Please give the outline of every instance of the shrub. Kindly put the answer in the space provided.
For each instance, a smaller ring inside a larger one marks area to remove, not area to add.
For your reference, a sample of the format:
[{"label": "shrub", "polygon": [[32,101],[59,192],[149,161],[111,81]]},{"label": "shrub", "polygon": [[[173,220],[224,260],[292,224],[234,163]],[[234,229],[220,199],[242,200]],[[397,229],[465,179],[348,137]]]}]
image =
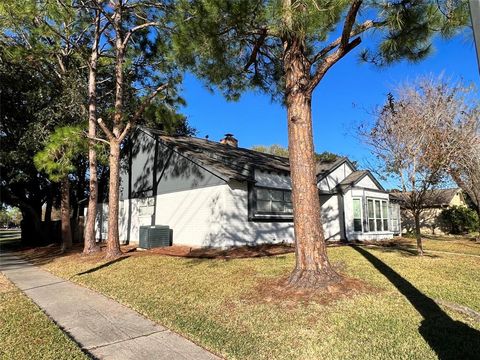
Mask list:
[{"label": "shrub", "polygon": [[466,207],[460,206],[453,206],[445,210],[444,209],[440,215],[440,226],[444,232],[452,234],[463,234],[472,232],[480,230],[480,222],[477,213],[471,209]]}]

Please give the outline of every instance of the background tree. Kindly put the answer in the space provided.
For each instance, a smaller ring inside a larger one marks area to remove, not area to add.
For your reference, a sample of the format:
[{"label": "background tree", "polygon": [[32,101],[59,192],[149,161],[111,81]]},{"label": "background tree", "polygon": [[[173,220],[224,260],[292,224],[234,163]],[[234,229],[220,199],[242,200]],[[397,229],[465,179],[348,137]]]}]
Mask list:
[{"label": "background tree", "polygon": [[5,204],[0,204],[0,227],[2,227],[19,226],[21,222],[22,218],[21,212],[19,208],[7,206],[3,205]]},{"label": "background tree", "polygon": [[433,140],[442,144],[440,157],[448,160],[447,172],[456,183],[464,192],[472,202],[478,215],[480,216],[480,104],[478,92],[473,86],[467,85],[460,81],[455,82],[443,77],[424,79],[421,83],[422,87],[431,94],[425,101],[429,101],[423,105],[429,108],[435,108],[439,118],[439,124],[430,135]]},{"label": "background tree", "polygon": [[[88,26],[82,19],[83,14],[72,8],[71,3],[60,4],[56,1],[47,1],[41,2],[27,0],[21,2],[6,0],[0,4],[1,27],[0,42],[3,65],[12,69],[16,68],[19,73],[4,74],[10,81],[15,79],[20,82],[6,90],[2,100],[17,106],[18,110],[9,106],[5,107],[5,127],[13,130],[3,132],[3,140],[14,148],[19,140],[23,141],[24,147],[20,146],[15,150],[24,154],[24,168],[34,182],[42,178],[42,189],[35,185],[35,194],[27,195],[30,199],[37,198],[35,206],[23,211],[25,220],[21,238],[31,237],[27,235],[28,229],[35,229],[31,235],[49,241],[45,230],[49,228],[40,225],[42,204],[46,203],[45,221],[49,222],[53,201],[59,190],[37,172],[33,163],[33,156],[56,126],[76,123],[86,116],[85,108],[86,80],[84,69],[79,61],[85,44]],[[17,196],[7,190],[4,193],[7,198],[16,197],[9,202],[23,202],[21,193]],[[5,178],[6,188],[10,188],[15,182],[15,176]],[[11,166],[14,173],[20,164],[9,163],[7,167]],[[35,86],[28,89],[27,82]],[[6,159],[10,160],[11,156],[7,155]]]},{"label": "background tree", "polygon": [[359,130],[360,135],[371,148],[378,160],[382,172],[400,184],[402,192],[395,194],[402,202],[403,207],[409,211],[414,220],[418,251],[421,256],[423,252],[421,237],[421,222],[422,214],[433,204],[438,203],[436,197],[441,196],[441,192],[431,190],[441,186],[446,179],[450,162],[461,144],[457,143],[459,137],[450,137],[451,123],[462,116],[452,104],[451,100],[452,95],[445,83],[437,84],[433,78],[421,78],[414,83],[401,85],[396,91],[394,95],[390,94],[384,106],[376,111],[376,118],[373,126],[362,126]]},{"label": "background tree", "polygon": [[[252,147],[252,151],[253,150],[274,155],[288,158],[289,156],[288,148],[285,148],[280,145],[274,144],[269,146],[261,145],[257,145]],[[314,155],[316,161],[325,162],[334,162],[342,156],[326,151],[320,153],[315,153]]]},{"label": "background tree", "polygon": [[57,182],[61,182],[61,222],[62,244],[62,252],[72,247],[72,242],[70,196],[70,184],[69,175],[76,171],[75,160],[79,156],[86,151],[86,146],[85,139],[82,134],[82,127],[67,126],[65,127],[59,127],[49,136],[44,149],[37,153],[34,158],[35,166],[41,171],[45,172],[51,181]]},{"label": "background tree", "polygon": [[448,233],[453,234],[460,234],[464,235],[470,233],[480,231],[480,220],[477,213],[473,210],[467,207],[463,206],[452,206],[442,211],[439,217],[440,223],[442,230]]},{"label": "background tree", "polygon": [[[60,119],[57,112],[61,106],[57,107],[58,103],[69,100],[70,96],[62,96],[62,85],[58,78],[48,70],[49,64],[41,61],[38,66],[32,66],[29,61],[12,58],[9,53],[12,49],[1,43],[0,50],[0,81],[2,85],[0,89],[0,156],[1,198],[2,202],[20,209],[23,215],[22,230],[22,241],[31,245],[49,241],[49,235],[41,222],[43,203],[53,203],[56,193],[47,177],[37,171],[33,162],[33,157],[41,148],[43,143]],[[75,92],[74,86],[71,92]]]},{"label": "background tree", "polygon": [[[327,256],[321,221],[315,170],[315,161],[312,130],[311,102],[314,91],[329,69],[361,43],[363,38],[370,36],[375,45],[373,50],[365,49],[362,55],[364,59],[385,65],[401,59],[419,61],[430,53],[432,37],[437,33],[447,37],[453,35],[457,26],[465,24],[468,20],[467,6],[466,2],[408,0],[396,1],[311,1],[273,0],[269,1],[231,0],[183,0],[178,21],[179,30],[174,34],[181,61],[209,83],[218,86],[229,99],[236,99],[244,89],[253,88],[261,89],[284,103],[287,109],[288,132],[296,251],[296,266],[288,281],[290,285],[300,287],[322,287],[341,280],[330,264]],[[449,7],[440,9],[447,2]]]}]

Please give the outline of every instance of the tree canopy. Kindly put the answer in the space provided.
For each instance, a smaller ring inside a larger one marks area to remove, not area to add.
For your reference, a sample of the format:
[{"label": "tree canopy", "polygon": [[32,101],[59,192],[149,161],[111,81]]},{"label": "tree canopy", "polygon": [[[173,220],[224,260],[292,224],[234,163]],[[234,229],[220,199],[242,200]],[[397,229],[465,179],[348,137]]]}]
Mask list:
[{"label": "tree canopy", "polygon": [[308,78],[303,86],[311,92],[329,68],[348,52],[359,45],[365,37],[369,35],[368,45],[364,46],[359,55],[362,60],[385,66],[399,60],[420,61],[433,51],[432,39],[437,33],[446,38],[454,36],[464,26],[469,23],[468,1],[437,1],[419,0],[385,1],[359,1],[341,0],[297,1],[269,0],[263,1],[241,0],[181,0],[179,4],[179,30],[174,33],[175,46],[180,55],[180,60],[211,86],[216,86],[230,99],[237,99],[244,90],[254,88],[262,90],[283,102],[285,93],[284,42],[286,37],[298,36],[302,41],[303,53],[308,71]]}]

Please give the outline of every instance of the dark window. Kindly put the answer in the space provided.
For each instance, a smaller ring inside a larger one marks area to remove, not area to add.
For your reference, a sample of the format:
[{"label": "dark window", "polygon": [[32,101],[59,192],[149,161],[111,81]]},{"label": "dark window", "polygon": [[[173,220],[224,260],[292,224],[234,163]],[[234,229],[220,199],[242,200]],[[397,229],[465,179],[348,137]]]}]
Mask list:
[{"label": "dark window", "polygon": [[290,190],[286,190],[263,188],[255,187],[256,199],[256,213],[263,214],[292,214],[291,192]]}]

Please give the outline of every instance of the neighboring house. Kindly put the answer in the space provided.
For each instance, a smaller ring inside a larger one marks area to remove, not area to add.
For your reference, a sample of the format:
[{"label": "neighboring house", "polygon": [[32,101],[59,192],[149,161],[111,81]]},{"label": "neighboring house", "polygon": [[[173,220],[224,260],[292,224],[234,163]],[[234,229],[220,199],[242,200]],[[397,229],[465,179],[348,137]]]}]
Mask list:
[{"label": "neighboring house", "polygon": [[[444,209],[454,206],[467,206],[467,204],[462,190],[458,188],[453,188],[449,189],[437,189],[428,191],[426,197],[426,205],[421,215],[421,233],[439,234],[443,233],[440,228],[439,216]],[[414,219],[406,205],[411,194],[411,192],[391,192],[391,199],[393,199],[399,203],[401,207],[401,211],[402,223],[404,232],[412,232],[415,226]]]},{"label": "neighboring house", "polygon": [[[140,225],[168,225],[173,231],[173,244],[221,247],[276,242],[293,242],[294,238],[290,180],[288,159],[281,157],[237,147],[238,142],[229,134],[220,143],[198,138],[166,136],[155,130],[139,127],[132,135],[122,158],[120,217],[120,238],[122,242],[138,243]],[[391,238],[395,232],[400,232],[399,205],[389,201],[389,195],[369,171],[357,171],[348,158],[340,158],[332,162],[317,163],[317,180],[326,240],[359,240]],[[106,234],[107,205],[103,204],[99,216],[98,236],[105,238]]]}]

